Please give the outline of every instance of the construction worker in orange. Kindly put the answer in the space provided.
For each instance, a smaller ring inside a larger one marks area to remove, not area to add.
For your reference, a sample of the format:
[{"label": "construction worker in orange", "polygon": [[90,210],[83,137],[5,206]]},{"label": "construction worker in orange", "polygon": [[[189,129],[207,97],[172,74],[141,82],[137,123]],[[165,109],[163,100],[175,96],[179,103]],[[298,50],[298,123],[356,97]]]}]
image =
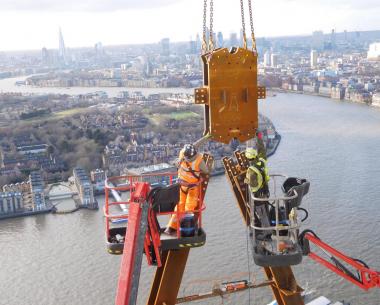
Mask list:
[{"label": "construction worker in orange", "polygon": [[[192,144],[186,144],[180,152],[177,162],[178,172],[178,179],[180,186],[180,199],[178,205],[177,203],[176,211],[182,212],[195,210],[199,208],[199,204],[201,185],[201,174],[208,174],[210,170],[207,166],[203,159],[203,154],[197,152],[196,147]],[[175,214],[171,218],[167,227],[165,233],[171,235],[175,233],[178,227],[178,221]]]}]

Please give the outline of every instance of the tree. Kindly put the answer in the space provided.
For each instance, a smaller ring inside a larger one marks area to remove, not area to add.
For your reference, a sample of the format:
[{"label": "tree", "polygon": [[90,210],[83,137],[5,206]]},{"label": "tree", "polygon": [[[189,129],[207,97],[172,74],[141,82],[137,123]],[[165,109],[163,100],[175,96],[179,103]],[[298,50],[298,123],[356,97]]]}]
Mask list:
[{"label": "tree", "polygon": [[51,154],[53,154],[55,150],[54,147],[55,146],[49,145],[48,149],[48,153]]},{"label": "tree", "polygon": [[93,139],[93,133],[91,129],[86,129],[86,137],[89,139]]}]

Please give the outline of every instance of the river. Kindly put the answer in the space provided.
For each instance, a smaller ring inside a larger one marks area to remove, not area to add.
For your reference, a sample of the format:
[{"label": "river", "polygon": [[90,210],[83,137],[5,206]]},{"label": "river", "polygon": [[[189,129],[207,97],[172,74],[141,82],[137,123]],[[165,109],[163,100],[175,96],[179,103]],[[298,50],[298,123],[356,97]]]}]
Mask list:
[{"label": "river", "polygon": [[[363,105],[339,102],[319,97],[288,94],[280,94],[260,102],[260,111],[271,119],[282,136],[282,141],[276,153],[269,161],[270,171],[308,178],[311,182],[310,191],[304,201],[304,206],[309,210],[310,216],[305,226],[316,231],[321,238],[350,255],[366,261],[373,269],[380,270],[379,188],[377,184],[380,174],[380,110]],[[81,304],[110,305],[114,302],[119,267],[120,257],[107,254],[104,242],[104,222],[101,210],[97,211],[84,210],[68,215],[46,215],[1,221],[0,226],[0,305],[77,305]],[[215,282],[225,279],[242,279],[248,268],[246,241],[246,232],[229,186],[223,175],[211,180],[206,197],[207,206],[204,221],[208,241],[204,247],[191,250],[189,261],[180,291],[181,295],[210,290]],[[306,258],[302,264],[293,269],[300,285],[314,291],[314,296],[324,295],[330,299],[350,301],[352,305],[380,305],[380,289],[375,289],[367,293]],[[145,304],[154,269],[144,263],[140,284],[139,304]],[[251,291],[251,304],[266,305],[272,298],[271,291],[266,287]],[[248,304],[248,291],[224,299],[224,304],[238,305]],[[262,271],[249,260],[250,268],[258,282],[262,277]],[[222,304],[220,298],[207,302],[203,301],[195,304]]]},{"label": "river", "polygon": [[107,93],[109,97],[116,97],[120,91],[130,91],[128,92],[138,91],[142,92],[142,94],[146,96],[150,94],[163,93],[176,93],[180,92],[184,93],[193,94],[195,89],[189,88],[142,88],[120,87],[61,87],[63,88],[55,87],[43,87],[20,85],[15,85],[16,81],[24,81],[28,76],[20,77],[0,79],[0,93],[5,92],[29,93],[34,94],[44,94],[48,93],[57,94],[80,95],[81,94],[92,93],[98,91],[103,91]]}]

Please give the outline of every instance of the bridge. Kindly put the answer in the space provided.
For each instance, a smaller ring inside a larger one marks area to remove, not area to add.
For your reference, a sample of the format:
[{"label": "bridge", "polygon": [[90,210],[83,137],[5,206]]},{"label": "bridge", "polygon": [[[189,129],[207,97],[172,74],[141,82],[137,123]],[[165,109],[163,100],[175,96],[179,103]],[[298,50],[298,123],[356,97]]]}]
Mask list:
[{"label": "bridge", "polygon": [[[62,183],[58,182],[60,183],[55,183],[48,186],[47,193],[49,195],[45,196],[50,200],[54,200],[69,199],[76,195],[78,195],[78,192],[72,190],[69,185]],[[54,187],[61,187],[61,190],[57,193],[50,194]],[[62,186],[64,189],[66,190],[62,190]]]}]

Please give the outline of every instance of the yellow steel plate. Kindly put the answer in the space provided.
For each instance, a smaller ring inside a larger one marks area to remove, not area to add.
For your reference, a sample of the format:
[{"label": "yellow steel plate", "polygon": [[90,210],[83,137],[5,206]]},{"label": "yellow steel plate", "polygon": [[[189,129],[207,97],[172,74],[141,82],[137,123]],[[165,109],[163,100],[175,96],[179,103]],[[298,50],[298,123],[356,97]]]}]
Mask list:
[{"label": "yellow steel plate", "polygon": [[[214,140],[225,143],[229,143],[232,139],[237,138],[240,142],[244,142],[254,137],[258,124],[258,107],[257,103],[258,97],[265,97],[265,88],[260,88],[260,94],[258,93],[257,78],[257,54],[251,51],[243,48],[237,48],[233,54],[226,48],[221,48],[207,54],[203,55],[208,71],[208,79],[207,86],[208,98],[202,98],[209,106],[209,124],[210,132]],[[203,90],[202,95],[206,94]]]}]

